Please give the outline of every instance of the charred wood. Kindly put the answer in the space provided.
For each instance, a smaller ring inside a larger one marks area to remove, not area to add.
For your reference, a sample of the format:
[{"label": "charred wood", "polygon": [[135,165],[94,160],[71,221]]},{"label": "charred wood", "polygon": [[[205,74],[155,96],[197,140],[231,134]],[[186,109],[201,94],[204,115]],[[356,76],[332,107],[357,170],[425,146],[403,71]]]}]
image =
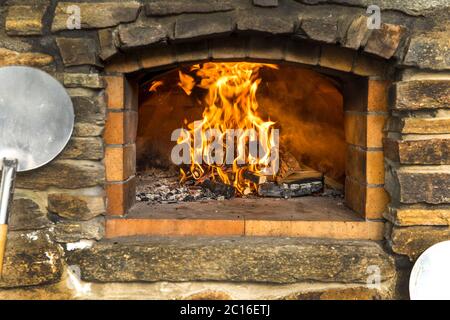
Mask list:
[{"label": "charred wood", "polygon": [[323,190],[323,185],[322,181],[313,181],[297,184],[279,184],[272,182],[264,183],[258,186],[258,195],[264,197],[289,198],[293,197],[297,197],[309,195],[319,192]]},{"label": "charred wood", "polygon": [[213,181],[207,179],[203,181],[202,186],[206,188],[212,192],[217,196],[224,196],[226,200],[232,198],[235,194],[235,190],[233,186],[219,182]]}]

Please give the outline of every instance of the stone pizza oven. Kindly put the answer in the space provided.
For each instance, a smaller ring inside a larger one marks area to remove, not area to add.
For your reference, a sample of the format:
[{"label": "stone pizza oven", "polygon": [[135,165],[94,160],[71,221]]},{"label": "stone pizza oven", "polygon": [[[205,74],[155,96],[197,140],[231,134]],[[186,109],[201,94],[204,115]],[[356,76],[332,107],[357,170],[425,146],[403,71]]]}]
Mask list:
[{"label": "stone pizza oven", "polygon": [[[42,69],[61,81],[72,98],[76,116],[74,135],[61,156],[39,170],[18,174],[3,277],[0,281],[0,299],[174,299],[407,299],[407,280],[414,261],[428,246],[450,238],[450,38],[448,1],[218,0],[69,1],[41,0],[0,0],[0,66],[27,65]],[[204,92],[185,85],[208,68],[227,68],[235,62],[259,67],[258,98],[261,113],[269,115],[280,128],[283,154],[279,154],[281,166],[295,172],[297,179],[277,176],[290,191],[264,190],[268,183],[246,176],[248,188],[236,186],[229,200],[229,189],[210,175],[214,188],[180,187],[172,165],[167,164],[172,130],[183,125],[184,117],[201,116]],[[299,180],[305,164],[322,188],[305,197],[291,197],[293,188],[311,186],[311,179]],[[367,7],[373,4],[381,9],[381,27],[369,29]],[[283,193],[274,199],[274,191]]]}]

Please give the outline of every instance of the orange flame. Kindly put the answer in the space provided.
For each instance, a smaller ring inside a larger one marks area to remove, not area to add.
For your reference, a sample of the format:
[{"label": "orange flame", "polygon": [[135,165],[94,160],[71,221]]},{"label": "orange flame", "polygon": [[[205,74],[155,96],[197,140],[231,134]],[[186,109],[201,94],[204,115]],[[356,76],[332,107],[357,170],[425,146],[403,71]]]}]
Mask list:
[{"label": "orange flame", "polygon": [[[205,106],[202,119],[188,124],[188,135],[180,136],[177,143],[184,143],[200,138],[201,144],[190,144],[190,152],[191,164],[189,169],[185,171],[181,169],[181,182],[190,178],[199,180],[207,178],[234,186],[238,194],[248,194],[257,190],[257,185],[243,176],[250,173],[256,176],[264,175],[264,169],[270,165],[271,150],[275,143],[272,130],[275,122],[262,120],[257,112],[258,104],[256,93],[261,80],[258,74],[260,68],[265,67],[277,69],[277,65],[269,64],[243,62],[215,63],[210,62],[199,65],[194,65],[191,69],[200,80],[198,87],[208,90],[204,100]],[[223,163],[210,163],[208,152],[211,138],[207,133],[207,129],[214,129],[218,134],[217,142],[226,150],[225,160],[229,160],[229,151],[233,156],[230,161],[223,161]],[[180,86],[189,96],[195,84],[194,78],[180,72]],[[248,145],[256,140],[259,150],[258,154],[251,154]],[[227,129],[233,129],[235,133],[231,137],[227,135]],[[254,137],[252,132],[257,132],[258,138]]]},{"label": "orange flame", "polygon": [[192,92],[193,87],[195,86],[195,82],[194,78],[186,74],[183,74],[180,70],[179,73],[180,82],[178,82],[178,85],[184,90],[187,95],[190,95]]},{"label": "orange flame", "polygon": [[163,81],[153,81],[149,89],[149,92],[156,92],[159,87],[163,85]]}]

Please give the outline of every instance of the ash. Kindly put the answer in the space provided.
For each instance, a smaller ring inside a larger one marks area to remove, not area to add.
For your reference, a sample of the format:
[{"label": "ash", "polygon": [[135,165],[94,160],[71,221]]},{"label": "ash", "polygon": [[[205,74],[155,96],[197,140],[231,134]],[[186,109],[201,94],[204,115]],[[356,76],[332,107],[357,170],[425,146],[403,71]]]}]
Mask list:
[{"label": "ash", "polygon": [[149,205],[154,204],[162,204],[211,200],[225,200],[224,196],[217,195],[208,189],[200,186],[189,185],[189,184],[180,185],[178,172],[174,169],[167,169],[151,168],[137,175],[136,197],[136,201],[141,202],[145,202]]},{"label": "ash", "polygon": [[[182,185],[179,182],[179,173],[175,168],[171,169],[150,168],[143,172],[137,174],[136,199],[137,202],[144,202],[149,205],[158,204],[166,204],[175,203],[214,200],[226,200],[224,194],[217,194],[204,186],[197,185],[193,185],[193,181],[189,181]],[[324,188],[322,192],[313,194],[312,196],[340,198],[343,198],[343,192],[331,188],[325,184]],[[241,197],[246,198],[260,198],[258,195],[251,194]]]}]

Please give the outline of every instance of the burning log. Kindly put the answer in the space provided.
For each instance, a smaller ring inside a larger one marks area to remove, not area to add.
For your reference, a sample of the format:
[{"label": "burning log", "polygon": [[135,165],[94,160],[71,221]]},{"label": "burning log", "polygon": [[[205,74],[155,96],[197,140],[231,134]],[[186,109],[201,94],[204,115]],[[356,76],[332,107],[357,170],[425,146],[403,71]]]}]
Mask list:
[{"label": "burning log", "polygon": [[245,171],[243,175],[244,179],[248,180],[258,185],[265,183],[268,179],[268,177],[263,175],[260,175],[256,173],[249,171]]},{"label": "burning log", "polygon": [[206,188],[208,189],[216,195],[219,196],[224,196],[226,200],[232,198],[235,194],[235,190],[233,186],[224,183],[212,181],[208,179],[205,179],[201,185]]}]

